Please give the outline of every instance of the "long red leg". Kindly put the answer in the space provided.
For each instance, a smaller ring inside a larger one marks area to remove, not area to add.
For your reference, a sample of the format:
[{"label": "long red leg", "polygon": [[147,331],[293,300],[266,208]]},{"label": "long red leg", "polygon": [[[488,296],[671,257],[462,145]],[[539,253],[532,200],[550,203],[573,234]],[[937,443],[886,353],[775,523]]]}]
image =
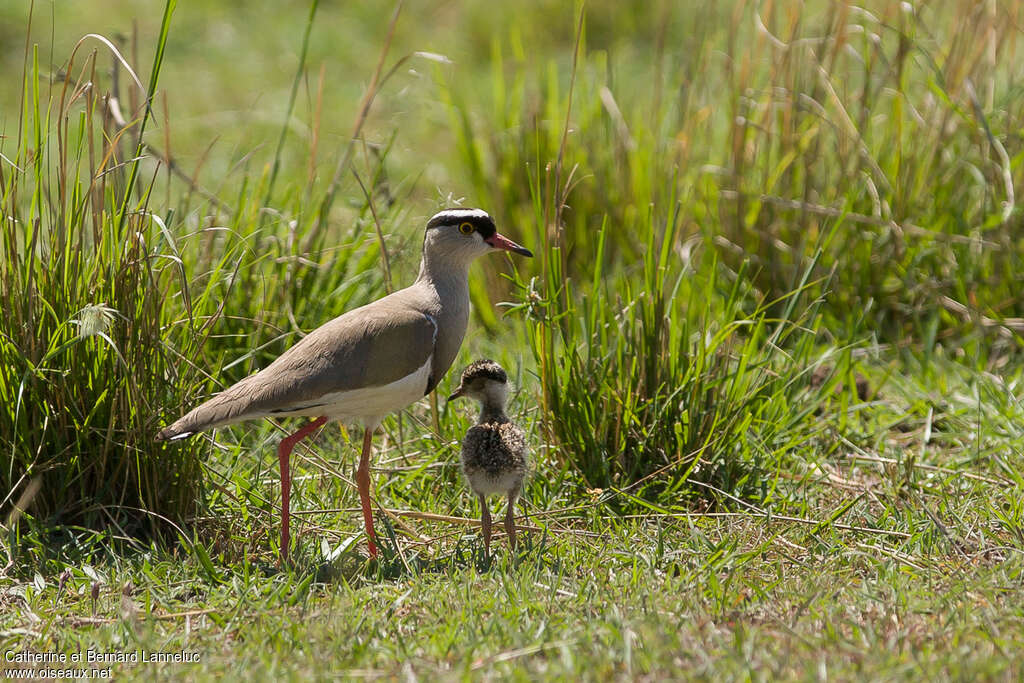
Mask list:
[{"label": "long red leg", "polygon": [[368,543],[369,554],[371,558],[377,558],[378,552],[375,543],[375,536],[370,496],[370,482],[369,465],[372,448],[373,429],[367,427],[364,432],[363,446],[356,477]]},{"label": "long red leg", "polygon": [[290,512],[290,490],[291,486],[289,461],[292,450],[297,443],[324,424],[328,419],[324,416],[307,424],[293,434],[282,440],[278,447],[278,453],[281,478],[281,493],[282,497],[281,518],[281,536],[280,551],[282,561],[286,561],[288,557],[290,534],[289,530]]}]

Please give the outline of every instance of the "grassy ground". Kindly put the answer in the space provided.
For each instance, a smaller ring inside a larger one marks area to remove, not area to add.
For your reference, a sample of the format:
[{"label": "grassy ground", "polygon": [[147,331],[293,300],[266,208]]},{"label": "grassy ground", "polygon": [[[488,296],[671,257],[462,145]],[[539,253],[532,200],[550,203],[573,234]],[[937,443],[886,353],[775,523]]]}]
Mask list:
[{"label": "grassy ground", "polygon": [[[1024,632],[1024,384],[1021,210],[1017,207],[1024,155],[1020,9],[999,3],[641,3],[588,2],[584,12],[558,4],[412,3],[397,14],[343,4],[183,3],[171,13],[142,2],[0,7],[0,197],[5,218],[0,245],[0,447],[11,459],[0,470],[0,629],[5,671],[85,666],[123,678],[722,678],[1019,680]],[[473,319],[455,370],[481,355],[499,359],[515,382],[510,411],[528,432],[534,463],[521,508],[522,545],[512,554],[499,534],[492,563],[483,558],[476,503],[458,474],[458,442],[473,418],[471,407],[427,399],[384,423],[373,464],[384,558],[367,562],[352,474],[358,436],[332,426],[295,451],[292,564],[277,565],[279,497],[275,445],[291,424],[249,423],[183,444],[154,444],[153,432],[207,395],[255,370],[324,320],[408,282],[416,270],[422,222],[439,207],[458,202],[490,209],[502,230],[538,253],[530,262],[485,257],[472,271]],[[176,653],[188,661],[88,662],[88,652],[151,660]],[[67,664],[16,661],[17,655],[66,656]]]}]

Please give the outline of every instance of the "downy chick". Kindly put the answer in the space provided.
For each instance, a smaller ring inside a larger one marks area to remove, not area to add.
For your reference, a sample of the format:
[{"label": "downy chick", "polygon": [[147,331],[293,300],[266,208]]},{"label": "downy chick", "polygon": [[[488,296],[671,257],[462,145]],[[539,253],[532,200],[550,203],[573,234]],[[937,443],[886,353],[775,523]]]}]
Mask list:
[{"label": "downy chick", "polygon": [[497,363],[490,360],[478,360],[469,365],[463,372],[460,384],[449,397],[449,401],[464,396],[477,400],[482,405],[477,423],[467,431],[462,443],[461,458],[462,470],[471,488],[480,499],[482,510],[482,530],[487,556],[490,552],[491,518],[486,496],[493,494],[505,494],[508,499],[505,526],[511,549],[515,548],[514,506],[519,496],[527,470],[526,445],[523,431],[505,415],[508,385],[506,371]]}]

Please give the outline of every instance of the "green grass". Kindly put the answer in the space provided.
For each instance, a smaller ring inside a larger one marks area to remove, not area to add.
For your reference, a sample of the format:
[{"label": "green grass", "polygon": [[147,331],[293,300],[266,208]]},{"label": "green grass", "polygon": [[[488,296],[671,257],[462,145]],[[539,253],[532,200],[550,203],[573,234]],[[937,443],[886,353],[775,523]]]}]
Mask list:
[{"label": "green grass", "polygon": [[[0,8],[0,300],[0,641],[5,652],[196,652],[197,663],[113,664],[120,678],[467,678],[1018,679],[1021,673],[1024,524],[1024,305],[1020,199],[1023,155],[1019,9],[994,3],[844,5],[824,2],[586,4],[411,3],[393,17],[371,5],[254,3],[167,7],[121,1]],[[258,369],[322,321],[407,283],[416,271],[423,219],[456,200],[492,211],[502,231],[536,251],[535,260],[484,259],[472,270],[473,323],[454,369],[482,355],[499,360],[514,380],[510,411],[527,431],[534,463],[519,512],[523,544],[512,555],[499,534],[493,563],[485,561],[476,525],[480,509],[458,473],[458,443],[473,418],[471,408],[426,400],[384,423],[373,467],[383,559],[367,562],[352,474],[358,441],[333,426],[295,450],[292,564],[279,568],[277,442],[292,424],[248,423],[182,444],[154,444],[152,434],[206,396]],[[113,91],[124,122],[104,112]]]}]

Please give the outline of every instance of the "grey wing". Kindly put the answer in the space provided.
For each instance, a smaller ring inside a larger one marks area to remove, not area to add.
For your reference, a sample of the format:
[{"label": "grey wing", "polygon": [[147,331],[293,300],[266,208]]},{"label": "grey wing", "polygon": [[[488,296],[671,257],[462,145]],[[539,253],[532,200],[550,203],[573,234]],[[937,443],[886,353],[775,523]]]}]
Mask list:
[{"label": "grey wing", "polygon": [[431,359],[437,332],[435,320],[420,311],[384,305],[387,300],[380,301],[349,312],[319,327],[261,371],[242,380],[198,407],[160,432],[156,438],[160,440],[179,438],[212,427],[280,412],[284,413],[315,406],[317,400],[328,394],[368,387],[385,385],[411,375]]}]

